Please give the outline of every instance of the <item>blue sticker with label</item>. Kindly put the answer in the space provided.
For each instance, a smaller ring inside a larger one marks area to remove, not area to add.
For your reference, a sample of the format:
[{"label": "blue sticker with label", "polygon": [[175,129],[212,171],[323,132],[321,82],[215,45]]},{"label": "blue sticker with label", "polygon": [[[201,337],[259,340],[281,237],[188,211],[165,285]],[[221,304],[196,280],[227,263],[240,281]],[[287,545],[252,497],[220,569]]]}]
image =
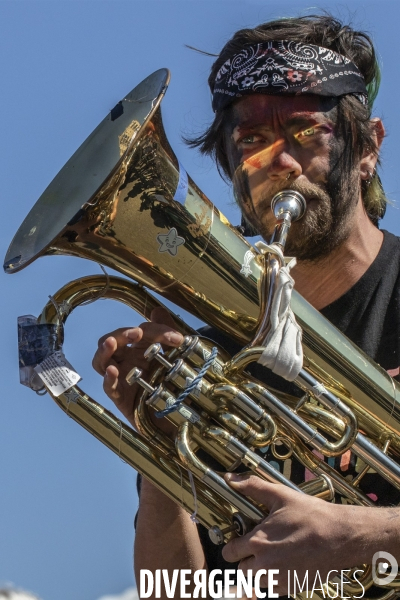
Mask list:
[{"label": "blue sticker with label", "polygon": [[177,186],[173,199],[178,202],[182,204],[185,202],[188,190],[188,177],[187,173],[180,162],[178,160],[179,170],[179,178]]}]

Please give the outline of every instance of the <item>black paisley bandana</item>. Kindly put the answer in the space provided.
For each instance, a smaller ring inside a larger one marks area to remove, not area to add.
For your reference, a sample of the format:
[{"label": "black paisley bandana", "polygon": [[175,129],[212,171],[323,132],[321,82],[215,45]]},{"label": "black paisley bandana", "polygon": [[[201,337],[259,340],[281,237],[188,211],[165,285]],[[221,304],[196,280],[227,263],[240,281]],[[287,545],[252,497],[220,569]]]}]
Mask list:
[{"label": "black paisley bandana", "polygon": [[248,46],[225,62],[218,72],[215,80],[213,92],[213,108],[215,112],[220,111],[236,99],[249,94],[259,93],[280,95],[287,94],[294,95],[307,94],[334,97],[350,94],[355,95],[363,104],[367,104],[368,98],[364,79],[356,65],[347,58],[327,48],[301,42],[275,40]]}]

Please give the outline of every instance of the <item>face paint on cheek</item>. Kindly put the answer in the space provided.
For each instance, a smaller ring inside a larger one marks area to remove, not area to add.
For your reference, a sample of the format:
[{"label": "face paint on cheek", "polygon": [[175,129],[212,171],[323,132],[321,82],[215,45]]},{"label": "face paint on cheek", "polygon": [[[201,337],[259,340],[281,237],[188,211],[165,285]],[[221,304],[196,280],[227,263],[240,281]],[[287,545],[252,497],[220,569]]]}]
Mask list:
[{"label": "face paint on cheek", "polygon": [[337,212],[341,215],[344,206],[351,204],[351,199],[355,196],[351,174],[351,169],[347,163],[349,161],[343,161],[345,150],[345,142],[334,137],[330,145],[329,160],[329,171],[327,175],[326,188],[332,199],[332,212],[333,216]]},{"label": "face paint on cheek", "polygon": [[253,156],[246,159],[245,158],[245,163],[256,169],[261,169],[263,166],[262,162],[260,157],[256,156]]},{"label": "face paint on cheek", "polygon": [[269,171],[275,160],[277,158],[284,148],[285,143],[283,139],[281,139],[274,142],[252,154],[247,151],[248,157],[244,152],[243,164],[249,167],[249,175],[254,174],[254,185],[259,187],[261,179],[259,181],[260,174],[258,173],[261,169],[265,170],[263,175],[265,179],[269,178]]},{"label": "face paint on cheek", "polygon": [[248,174],[246,170],[240,165],[235,171],[233,179],[232,178],[234,196],[240,208],[246,212],[251,212],[253,207],[252,206],[252,200]]},{"label": "face paint on cheek", "polygon": [[323,113],[327,119],[331,121],[333,127],[329,127],[332,136],[329,142],[329,169],[326,175],[325,183],[328,191],[331,196],[339,193],[340,188],[341,170],[340,166],[341,162],[340,158],[343,153],[343,141],[338,139],[337,134],[335,131],[337,124],[337,105],[329,106],[328,100],[325,100],[325,110]]},{"label": "face paint on cheek", "polygon": [[228,160],[234,196],[237,203],[241,210],[244,210],[244,206],[252,205],[251,199],[251,195],[248,178],[248,174],[244,168],[243,157],[243,153],[242,149],[237,147],[233,139],[232,129],[229,132],[225,130],[225,141],[226,155]]},{"label": "face paint on cheek", "polygon": [[241,168],[243,160],[243,153],[242,149],[238,148],[233,142],[227,143],[227,156],[229,164],[232,177],[232,179],[237,169]]},{"label": "face paint on cheek", "polygon": [[255,232],[264,237],[266,241],[270,240],[275,224],[275,219],[273,218],[266,219],[260,216],[256,210],[253,202],[249,174],[245,168],[239,167],[236,171],[233,180],[232,180],[235,199],[241,211],[244,218],[248,222]]}]

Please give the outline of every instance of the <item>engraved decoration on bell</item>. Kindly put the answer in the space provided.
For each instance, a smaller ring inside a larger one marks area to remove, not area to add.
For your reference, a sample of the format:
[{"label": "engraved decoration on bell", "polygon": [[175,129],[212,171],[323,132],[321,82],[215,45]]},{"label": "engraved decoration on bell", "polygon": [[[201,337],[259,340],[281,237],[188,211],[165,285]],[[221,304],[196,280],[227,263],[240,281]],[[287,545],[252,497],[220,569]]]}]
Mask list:
[{"label": "engraved decoration on bell", "polygon": [[252,272],[250,264],[251,262],[254,258],[254,254],[252,250],[247,250],[244,256],[243,261],[240,272],[242,274],[247,278],[248,276],[252,274]]},{"label": "engraved decoration on bell", "polygon": [[140,125],[137,120],[133,120],[118,138],[119,142],[119,146],[120,156],[124,154],[133,138],[140,129]]},{"label": "engraved decoration on bell", "polygon": [[188,229],[192,236],[196,238],[201,236],[206,235],[210,228],[212,223],[211,217],[206,217],[207,211],[207,207],[203,206],[201,208],[200,214],[196,213],[195,212],[195,216],[196,222],[188,225]]},{"label": "engraved decoration on bell", "polygon": [[159,242],[160,246],[158,250],[160,253],[167,252],[172,256],[176,256],[179,246],[185,243],[185,239],[177,234],[177,231],[175,227],[172,227],[167,234],[157,234],[157,241]]}]

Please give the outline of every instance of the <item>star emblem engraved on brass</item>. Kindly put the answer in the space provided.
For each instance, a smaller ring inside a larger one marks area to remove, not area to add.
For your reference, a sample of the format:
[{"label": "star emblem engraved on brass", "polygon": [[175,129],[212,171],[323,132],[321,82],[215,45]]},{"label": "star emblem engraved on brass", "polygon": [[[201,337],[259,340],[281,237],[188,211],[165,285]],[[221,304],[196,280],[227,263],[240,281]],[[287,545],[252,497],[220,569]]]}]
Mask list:
[{"label": "star emblem engraved on brass", "polygon": [[72,310],[72,307],[68,300],[63,300],[59,305],[58,303],[58,307],[61,314],[64,315],[68,316]]},{"label": "star emblem engraved on brass", "polygon": [[185,238],[178,236],[176,228],[171,228],[167,234],[157,234],[157,241],[159,242],[160,246],[158,250],[160,252],[168,252],[171,256],[176,256],[177,252],[179,246],[185,243]]},{"label": "star emblem engraved on brass", "polygon": [[68,403],[73,401],[75,404],[80,397],[80,394],[75,391],[74,389],[67,390],[69,391],[64,392],[64,395],[67,399]]},{"label": "star emblem engraved on brass", "polygon": [[247,278],[248,276],[252,274],[252,271],[250,265],[251,261],[254,259],[254,255],[252,251],[248,250],[245,254],[244,257],[240,272],[242,274]]}]

